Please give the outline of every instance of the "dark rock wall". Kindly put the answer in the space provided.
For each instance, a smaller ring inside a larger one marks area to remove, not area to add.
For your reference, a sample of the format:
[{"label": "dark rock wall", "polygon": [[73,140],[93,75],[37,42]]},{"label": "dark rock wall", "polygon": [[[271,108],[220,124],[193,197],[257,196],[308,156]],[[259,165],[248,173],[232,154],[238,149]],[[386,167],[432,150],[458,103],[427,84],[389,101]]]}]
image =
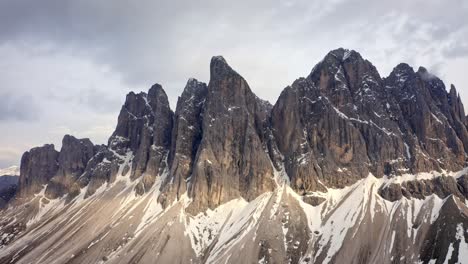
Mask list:
[{"label": "dark rock wall", "polygon": [[[242,197],[249,200],[275,188],[275,170],[285,170],[292,186],[300,195],[319,190],[324,192],[327,187],[345,187],[368,175],[396,177],[401,174],[437,170],[457,171],[465,166],[468,143],[467,120],[461,100],[454,86],[447,92],[443,82],[422,67],[416,72],[406,64],[397,65],[387,78],[382,78],[372,64],[355,51],[337,49],[328,54],[314,68],[308,77],[299,79],[284,89],[274,106],[258,98],[251,90],[247,82],[220,57],[213,57],[210,66],[210,81],[208,85],[191,78],[178,100],[175,114],[171,111],[166,93],[159,84],[154,84],[147,93],[129,93],[119,115],[116,129],[110,138],[107,146],[95,146],[88,140],[65,135],[60,153],[55,151],[52,144],[30,150],[23,155],[17,197],[26,197],[38,192],[47,184],[46,197],[53,198],[69,195],[74,198],[84,186],[88,186],[86,196],[92,195],[103,184],[114,181],[120,175],[129,175],[137,183],[136,192],[141,195],[153,187],[159,176],[161,181],[159,202],[165,207],[186,193],[192,200],[191,208],[193,212],[215,207],[234,198]],[[421,197],[429,193],[445,194],[449,192],[463,197],[468,188],[463,177],[457,182],[444,181],[413,183],[381,190],[382,196],[392,199],[403,196]]]},{"label": "dark rock wall", "polygon": [[49,144],[41,147],[34,148],[24,153],[21,159],[20,174],[17,196],[19,198],[25,198],[35,193],[38,193],[49,181],[56,173],[58,169],[58,159],[59,153],[54,149],[54,145]]},{"label": "dark rock wall", "polygon": [[192,207],[194,211],[208,207],[212,208],[234,198],[241,197],[250,200],[264,192],[274,189],[273,170],[268,154],[264,148],[264,144],[261,139],[261,133],[257,124],[261,123],[260,114],[262,102],[253,94],[245,80],[227,64],[223,57],[215,57],[211,60],[210,71],[210,82],[208,86],[208,91],[203,111],[202,129],[203,133],[194,166],[190,183],[189,196],[193,198]]}]

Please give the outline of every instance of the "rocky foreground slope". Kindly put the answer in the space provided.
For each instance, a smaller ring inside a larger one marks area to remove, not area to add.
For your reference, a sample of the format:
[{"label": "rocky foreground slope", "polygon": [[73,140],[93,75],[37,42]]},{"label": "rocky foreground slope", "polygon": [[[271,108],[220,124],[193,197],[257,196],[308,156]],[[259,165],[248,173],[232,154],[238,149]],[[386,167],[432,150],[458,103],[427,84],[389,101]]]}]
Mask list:
[{"label": "rocky foreground slope", "polygon": [[146,93],[129,93],[119,115],[117,126],[107,145],[95,145],[89,140],[65,135],[60,152],[50,145],[32,149],[23,155],[18,189],[14,198],[0,216],[0,263],[334,263],[463,263],[468,261],[468,172],[465,168],[468,145],[468,123],[460,97],[452,85],[448,93],[442,81],[421,67],[416,72],[406,64],[397,65],[388,77],[382,78],[372,64],[355,51],[336,49],[315,66],[308,77],[299,79],[285,89],[274,106],[254,95],[245,80],[220,57],[212,57],[209,84],[190,79],[178,100],[175,113],[170,108],[166,94],[158,83]]}]

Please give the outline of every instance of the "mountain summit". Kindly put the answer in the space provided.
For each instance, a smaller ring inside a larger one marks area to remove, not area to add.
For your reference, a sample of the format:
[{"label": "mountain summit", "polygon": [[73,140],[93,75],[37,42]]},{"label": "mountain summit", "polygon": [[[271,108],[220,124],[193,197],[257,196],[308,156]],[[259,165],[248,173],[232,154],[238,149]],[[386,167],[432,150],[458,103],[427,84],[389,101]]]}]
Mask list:
[{"label": "mountain summit", "polygon": [[453,84],[448,92],[443,82],[422,67],[416,71],[407,64],[398,64],[388,77],[381,77],[376,68],[357,52],[340,48],[330,52],[314,67],[306,78],[300,78],[284,89],[274,106],[258,98],[241,75],[231,68],[222,56],[211,58],[209,84],[189,79],[174,112],[170,109],[167,96],[161,85],[155,84],[145,93],[129,93],[119,114],[116,128],[106,145],[95,145],[89,140],[65,135],[59,152],[51,145],[34,148],[22,155],[18,187],[0,216],[0,263],[313,263],[461,263],[468,258],[468,177],[466,160],[468,147],[468,123],[460,97]]}]

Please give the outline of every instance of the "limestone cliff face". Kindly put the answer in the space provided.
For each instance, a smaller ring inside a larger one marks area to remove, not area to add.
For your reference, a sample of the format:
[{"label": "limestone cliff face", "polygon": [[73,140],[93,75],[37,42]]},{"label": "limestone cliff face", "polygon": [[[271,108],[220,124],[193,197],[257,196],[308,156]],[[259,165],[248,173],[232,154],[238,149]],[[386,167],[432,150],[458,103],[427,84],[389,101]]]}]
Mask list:
[{"label": "limestone cliff face", "polygon": [[465,164],[466,127],[463,122],[464,110],[456,91],[446,92],[442,82],[422,68],[416,73],[406,64],[398,65],[388,78],[382,79],[373,65],[356,52],[339,49],[331,52],[314,68],[308,77],[299,79],[283,91],[273,109],[271,115],[274,136],[280,151],[284,158],[284,163],[292,185],[296,190],[303,193],[323,189],[323,185],[341,187],[348,185],[363,177],[370,172],[379,177],[386,175],[399,175],[406,172],[414,173],[435,170],[460,170]]},{"label": "limestone cliff face", "polygon": [[69,135],[65,135],[62,141],[62,147],[57,159],[58,166],[57,173],[49,180],[45,193],[46,197],[53,199],[57,198],[76,190],[79,187],[76,183],[77,179],[82,175],[89,161],[95,155],[95,147],[89,139],[77,139],[74,137]]},{"label": "limestone cliff face", "polygon": [[47,184],[51,178],[55,175],[58,169],[58,158],[59,152],[57,152],[52,144],[48,144],[41,147],[34,148],[24,153],[21,159],[20,174],[17,196],[19,198],[26,198],[40,191],[43,187],[43,185]]},{"label": "limestone cliff face", "polygon": [[356,52],[340,49],[331,52],[314,68],[308,77],[299,79],[283,91],[272,111],[272,126],[279,149],[284,157],[285,166],[294,188],[301,192],[320,190],[325,186],[343,187],[367,175],[370,171],[376,175],[390,174],[405,164],[408,158],[405,154],[404,141],[397,125],[392,120],[392,116],[386,106],[386,100],[381,78],[372,64],[364,59]]},{"label": "limestone cliff face", "polygon": [[[90,194],[105,182],[111,182],[118,176],[123,176],[129,173],[132,180],[139,180],[140,182],[136,189],[137,194],[142,194],[153,186],[157,177],[167,168],[167,158],[171,142],[171,137],[173,117],[173,113],[169,106],[167,95],[159,84],[154,84],[147,93],[142,93],[136,94],[132,92],[127,95],[125,103],[120,112],[116,128],[109,140],[108,146],[99,153],[93,161],[93,165],[88,168],[85,176],[84,185],[89,181],[92,185]],[[94,174],[100,175],[94,178]],[[120,168],[121,165],[125,167]]]},{"label": "limestone cliff face", "polygon": [[[421,67],[417,72],[406,64],[398,64],[387,78],[382,78],[372,64],[355,51],[338,49],[330,52],[317,64],[306,78],[300,78],[284,89],[274,106],[256,97],[246,82],[220,55],[211,59],[209,85],[190,78],[178,101],[174,114],[170,108],[167,96],[160,84],[153,85],[147,93],[129,93],[119,115],[117,125],[106,146],[95,146],[88,140],[65,136],[60,153],[50,145],[33,149],[23,155],[17,197],[26,197],[38,192],[47,184],[45,195],[51,199],[66,196],[72,198],[86,190],[86,197],[94,194],[99,187],[114,182],[118,177],[126,176],[137,185],[133,190],[141,196],[153,188],[160,190],[158,201],[165,208],[186,194],[191,201],[189,209],[193,214],[240,197],[250,201],[263,193],[275,189],[278,176],[282,176],[298,194],[305,195],[314,191],[325,191],[330,187],[344,188],[369,175],[395,177],[402,174],[429,171],[456,171],[465,167],[468,144],[467,120],[461,99],[453,85],[448,93],[442,81]],[[407,183],[407,192],[391,186],[380,191],[380,195],[390,200],[406,197],[425,197],[428,193],[449,194],[466,197],[466,180],[462,177],[455,182],[439,181],[435,182]],[[306,197],[313,203],[319,203],[317,199]]]},{"label": "limestone cliff face", "polygon": [[[110,149],[114,150],[120,155],[126,155],[130,150],[134,156],[131,171],[131,177],[134,179],[140,177],[146,170],[150,174],[158,174],[164,169],[166,157],[170,146],[171,138],[173,113],[170,109],[167,95],[159,84],[155,84],[151,88],[148,93],[135,94],[132,92],[127,95],[126,101],[119,115],[118,123],[115,131],[109,141]],[[148,183],[147,189],[151,183]]]},{"label": "limestone cliff face", "polygon": [[412,68],[405,64],[399,64],[386,80],[386,87],[390,95],[394,98],[398,105],[398,121],[408,139],[412,156],[410,168],[413,172],[444,169],[449,170],[457,170],[461,168],[465,165],[465,160],[466,128],[460,120],[460,116],[451,109],[462,107],[461,102],[454,102],[449,99],[451,95],[446,92],[445,87],[441,80],[427,72],[424,68],[421,68],[415,73]]},{"label": "limestone cliff face", "polygon": [[213,208],[229,200],[240,197],[250,200],[262,193],[273,189],[275,185],[273,177],[273,168],[262,141],[262,102],[253,94],[245,80],[227,64],[223,57],[213,57],[210,66],[210,81],[203,110],[202,135],[190,181],[189,195],[193,200],[191,208],[195,211],[208,207]]},{"label": "limestone cliff face", "polygon": [[165,206],[180,198],[180,196],[187,192],[187,188],[192,172],[198,149],[202,136],[202,113],[207,94],[207,85],[194,79],[190,79],[187,84],[182,94],[178,100],[174,117],[174,127],[172,131],[172,136],[169,160],[170,167],[169,176],[165,178],[162,189],[162,193],[158,200]]}]

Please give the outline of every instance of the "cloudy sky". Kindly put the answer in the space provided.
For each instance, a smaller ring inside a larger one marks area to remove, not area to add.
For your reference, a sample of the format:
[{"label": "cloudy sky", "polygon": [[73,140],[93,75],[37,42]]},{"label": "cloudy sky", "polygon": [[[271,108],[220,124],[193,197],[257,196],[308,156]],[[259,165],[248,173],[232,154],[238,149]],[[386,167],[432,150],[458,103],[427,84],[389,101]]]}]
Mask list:
[{"label": "cloudy sky", "polygon": [[343,47],[357,50],[378,68],[382,76],[386,76],[398,62],[406,62],[416,68],[423,65],[446,82],[455,84],[463,98],[468,102],[468,22],[468,0],[402,0],[386,1],[364,0],[324,0],[196,1],[56,0],[0,0],[0,167],[18,164],[22,153],[32,147],[53,142],[59,150],[62,136],[67,133],[80,137],[89,137],[96,143],[105,143],[115,126],[119,109],[128,91],[145,91],[155,82],[161,83],[168,94],[173,108],[188,78],[193,77],[208,83],[210,57],[221,54],[248,82],[257,95],[274,103],[282,89],[299,77],[307,75],[315,64],[329,51],[338,47]]}]

